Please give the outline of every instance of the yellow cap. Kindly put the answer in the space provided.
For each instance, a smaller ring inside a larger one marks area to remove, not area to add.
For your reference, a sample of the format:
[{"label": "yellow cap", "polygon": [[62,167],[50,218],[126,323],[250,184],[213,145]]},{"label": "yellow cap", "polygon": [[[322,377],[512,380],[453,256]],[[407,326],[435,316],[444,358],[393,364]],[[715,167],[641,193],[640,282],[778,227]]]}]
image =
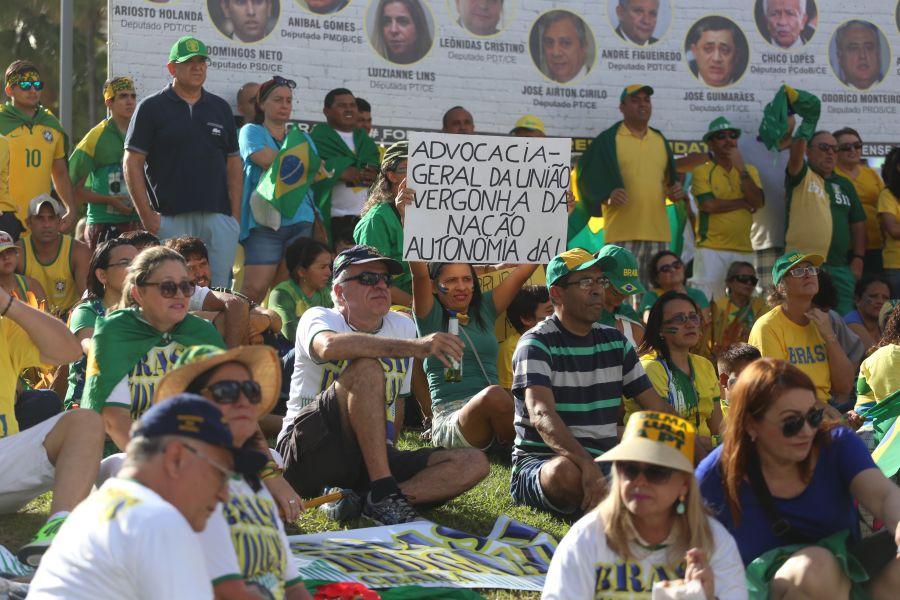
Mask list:
[{"label": "yellow cap", "polygon": [[528,114],[523,116],[516,121],[514,128],[514,130],[521,128],[534,130],[539,132],[545,134],[544,122],[536,116]]},{"label": "yellow cap", "polygon": [[693,472],[694,449],[696,429],[689,421],[671,414],[646,411],[633,413],[628,421],[621,443],[595,460],[603,462],[630,461],[659,465],[687,472]]}]

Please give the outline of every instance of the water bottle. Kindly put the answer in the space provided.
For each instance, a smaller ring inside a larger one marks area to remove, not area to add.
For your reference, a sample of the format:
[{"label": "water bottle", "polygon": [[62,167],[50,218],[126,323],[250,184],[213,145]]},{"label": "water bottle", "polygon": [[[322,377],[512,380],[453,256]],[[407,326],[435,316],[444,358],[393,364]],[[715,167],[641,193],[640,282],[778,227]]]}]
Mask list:
[{"label": "water bottle", "polygon": [[[445,381],[451,383],[462,382],[462,364],[454,358],[450,358],[451,366],[445,368]],[[458,336],[459,334],[459,320],[455,317],[450,317],[448,320],[448,333]]]}]

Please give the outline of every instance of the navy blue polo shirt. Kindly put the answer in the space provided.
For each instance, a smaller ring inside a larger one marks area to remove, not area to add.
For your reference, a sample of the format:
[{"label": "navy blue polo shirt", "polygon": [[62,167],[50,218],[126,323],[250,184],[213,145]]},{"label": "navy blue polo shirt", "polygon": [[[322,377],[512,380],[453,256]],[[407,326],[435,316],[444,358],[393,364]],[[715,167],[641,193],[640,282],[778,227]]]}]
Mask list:
[{"label": "navy blue polo shirt", "polygon": [[231,109],[225,100],[204,90],[199,100],[191,105],[177,95],[170,84],[165,89],[142,100],[137,106],[126,135],[125,148],[146,155],[146,176],[151,206],[162,215],[176,215],[191,212],[215,212],[231,215],[231,209],[227,186],[226,161],[228,156],[239,155],[238,138]]}]

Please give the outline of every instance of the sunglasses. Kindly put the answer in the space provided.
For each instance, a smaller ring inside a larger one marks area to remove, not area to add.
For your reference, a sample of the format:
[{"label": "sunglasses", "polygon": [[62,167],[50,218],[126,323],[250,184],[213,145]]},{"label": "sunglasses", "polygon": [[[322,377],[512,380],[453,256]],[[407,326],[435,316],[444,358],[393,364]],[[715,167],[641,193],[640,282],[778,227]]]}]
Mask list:
[{"label": "sunglasses", "polygon": [[821,271],[821,269],[813,266],[814,267],[800,267],[793,269],[789,272],[790,276],[797,278],[801,278],[807,276],[817,276]]},{"label": "sunglasses", "polygon": [[600,276],[596,277],[586,277],[573,281],[569,281],[564,284],[563,287],[576,286],[582,290],[590,290],[594,285],[598,285],[604,289],[608,288],[610,284],[609,279],[605,276]]},{"label": "sunglasses", "polygon": [[295,89],[297,85],[296,81],[279,76],[275,75],[272,80],[276,86],[285,86],[291,89]]},{"label": "sunglasses", "polygon": [[802,429],[805,423],[808,423],[812,429],[817,430],[824,418],[824,408],[813,408],[805,415],[796,415],[786,418],[781,421],[781,427],[782,435],[787,438],[796,436]]},{"label": "sunglasses", "polygon": [[843,143],[838,146],[839,151],[850,151],[851,149],[860,150],[862,149],[863,145],[861,142],[857,142],[853,143]]},{"label": "sunglasses", "polygon": [[126,268],[130,266],[132,262],[130,259],[124,259],[113,263],[109,263],[106,267],[106,269],[117,268]]},{"label": "sunglasses", "polygon": [[26,91],[33,88],[37,91],[41,91],[44,85],[42,81],[38,80],[39,81],[23,81],[16,84],[19,88]]},{"label": "sunglasses", "polygon": [[194,294],[196,287],[194,283],[185,280],[178,283],[173,281],[153,282],[146,282],[139,284],[141,287],[154,286],[159,288],[160,295],[164,298],[170,299],[175,297],[176,293],[180,291],[184,297],[190,298]]},{"label": "sunglasses", "polygon": [[735,140],[739,139],[740,135],[738,132],[732,131],[724,131],[713,134],[712,139],[717,141],[721,141],[727,139]]},{"label": "sunglasses", "polygon": [[683,269],[684,265],[682,261],[676,260],[674,262],[659,266],[657,269],[657,273],[668,273],[674,270],[679,270]]},{"label": "sunglasses", "polygon": [[698,325],[701,321],[701,317],[697,312],[692,312],[687,314],[683,313],[680,313],[664,321],[663,324],[669,324],[684,325],[688,323]]},{"label": "sunglasses", "polygon": [[750,284],[755,286],[759,282],[758,278],[752,275],[736,275],[732,277],[732,280],[745,284]]},{"label": "sunglasses", "polygon": [[344,279],[343,282],[356,280],[362,285],[372,287],[377,286],[379,282],[383,281],[387,287],[391,286],[393,278],[392,274],[385,273],[363,272],[355,276]]},{"label": "sunglasses", "polygon": [[259,404],[262,400],[261,395],[261,387],[259,383],[253,380],[246,380],[242,381],[232,380],[222,380],[209,385],[201,390],[201,392],[209,392],[213,399],[218,404],[227,405],[237,403],[242,392],[248,400],[253,405]]},{"label": "sunglasses", "polygon": [[839,145],[833,145],[822,142],[815,144],[815,145],[819,150],[826,153],[830,152],[833,153],[837,153],[839,149]]},{"label": "sunglasses", "polygon": [[617,461],[615,464],[619,474],[629,481],[635,481],[642,473],[648,483],[656,485],[663,484],[669,481],[673,473],[673,469],[664,466],[626,461]]}]

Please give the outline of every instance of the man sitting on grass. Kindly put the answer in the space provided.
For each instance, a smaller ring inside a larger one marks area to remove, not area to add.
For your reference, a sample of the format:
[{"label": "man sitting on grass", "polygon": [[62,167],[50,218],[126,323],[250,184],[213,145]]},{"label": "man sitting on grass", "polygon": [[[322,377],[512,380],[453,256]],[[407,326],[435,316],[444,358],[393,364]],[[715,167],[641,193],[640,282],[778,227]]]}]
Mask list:
[{"label": "man sitting on grass", "polygon": [[604,497],[606,486],[600,468],[594,459],[616,445],[618,416],[622,396],[633,398],[645,411],[672,412],[672,408],[657,395],[639,362],[633,346],[617,329],[596,323],[603,310],[604,290],[610,283],[604,272],[616,268],[616,260],[609,256],[596,258],[583,249],[571,249],[553,258],[545,270],[554,314],[520,337],[513,359],[516,439],[513,454],[511,492],[514,502],[560,514],[571,514],[592,509]]}]

